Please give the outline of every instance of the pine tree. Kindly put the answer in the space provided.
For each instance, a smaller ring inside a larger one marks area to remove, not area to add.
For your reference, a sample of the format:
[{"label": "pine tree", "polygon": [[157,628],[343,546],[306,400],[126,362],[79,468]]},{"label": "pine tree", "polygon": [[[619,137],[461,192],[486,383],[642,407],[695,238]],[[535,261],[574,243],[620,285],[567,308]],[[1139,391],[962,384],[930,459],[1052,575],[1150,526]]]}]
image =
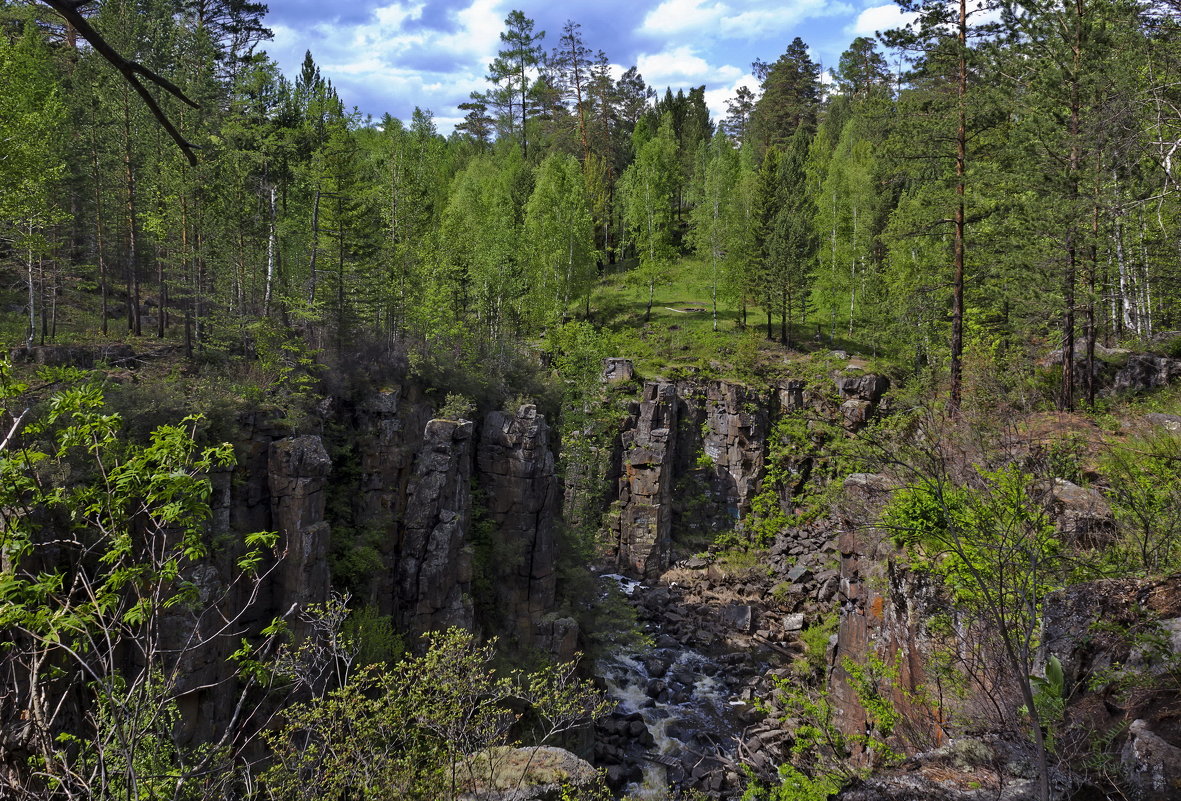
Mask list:
[{"label": "pine tree", "polygon": [[512,109],[515,102],[519,122],[517,126],[524,155],[528,158],[528,122],[533,109],[530,100],[533,83],[530,72],[540,65],[542,57],[541,41],[545,35],[544,31],[534,32],[534,21],[528,18],[519,10],[512,10],[505,20],[505,30],[499,35],[503,46],[496,58],[489,66],[488,79],[504,92],[509,108],[510,132],[514,129]]}]

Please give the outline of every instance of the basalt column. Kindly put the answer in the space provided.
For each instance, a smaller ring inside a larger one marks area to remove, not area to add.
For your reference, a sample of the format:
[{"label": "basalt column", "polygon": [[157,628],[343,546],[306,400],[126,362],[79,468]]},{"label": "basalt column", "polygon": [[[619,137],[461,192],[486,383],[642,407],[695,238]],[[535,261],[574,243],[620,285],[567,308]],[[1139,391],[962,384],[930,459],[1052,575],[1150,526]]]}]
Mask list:
[{"label": "basalt column", "polygon": [[519,407],[515,413],[496,411],[487,416],[482,429],[477,459],[481,486],[494,541],[491,555],[494,563],[488,566],[493,576],[499,611],[505,616],[508,627],[523,642],[529,642],[540,618],[552,610],[555,603],[555,521],[558,511],[559,491],[549,439],[550,431],[545,419],[531,403]]},{"label": "basalt column", "polygon": [[472,622],[471,584],[472,574],[471,552],[467,540],[471,516],[471,446],[473,423],[465,420],[433,419],[426,424],[422,449],[418,456],[408,490],[404,528],[398,550],[397,579],[397,615],[401,628],[416,633],[456,626],[470,629]]},{"label": "basalt column", "polygon": [[643,401],[633,405],[622,437],[622,474],[620,478],[616,557],[620,568],[639,575],[651,577],[658,575],[668,566],[671,555],[672,493],[674,479],[674,458],[677,415],[677,397],[674,385],[650,383],[644,385]]}]

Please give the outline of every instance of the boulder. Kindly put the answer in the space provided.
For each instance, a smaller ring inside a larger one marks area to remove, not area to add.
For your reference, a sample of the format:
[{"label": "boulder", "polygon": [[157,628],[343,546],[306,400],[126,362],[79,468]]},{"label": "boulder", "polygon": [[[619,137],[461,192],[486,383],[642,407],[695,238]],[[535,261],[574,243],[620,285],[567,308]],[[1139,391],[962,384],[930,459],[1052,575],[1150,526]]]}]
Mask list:
[{"label": "boulder", "polygon": [[743,633],[749,633],[753,626],[753,608],[748,605],[731,604],[721,608],[719,612],[720,623],[733,630]]},{"label": "boulder", "polygon": [[1173,801],[1181,796],[1181,749],[1169,743],[1152,731],[1148,723],[1142,719],[1136,719],[1129,725],[1127,741],[1121,753],[1121,762],[1126,774],[1133,801]]},{"label": "boulder", "polygon": [[599,781],[599,774],[589,763],[567,750],[555,747],[541,746],[530,748],[496,747],[469,757],[460,764],[458,770],[460,788],[459,801],[559,801],[564,795],[564,788],[576,794],[591,788]]},{"label": "boulder", "polygon": [[835,380],[837,390],[842,400],[854,399],[867,401],[874,405],[890,387],[889,379],[883,376],[874,374],[851,376],[838,376]]},{"label": "boulder", "polygon": [[635,376],[634,365],[630,359],[612,357],[604,359],[601,379],[604,383],[615,384],[633,380]]},{"label": "boulder", "polygon": [[1147,353],[1136,353],[1129,356],[1126,363],[1115,374],[1110,388],[1115,392],[1140,392],[1164,386],[1181,377],[1181,360]]},{"label": "boulder", "polygon": [[1063,479],[1055,478],[1049,489],[1051,511],[1065,540],[1083,547],[1101,547],[1114,541],[1116,534],[1116,526],[1113,512],[1101,494],[1093,488],[1085,488]]}]

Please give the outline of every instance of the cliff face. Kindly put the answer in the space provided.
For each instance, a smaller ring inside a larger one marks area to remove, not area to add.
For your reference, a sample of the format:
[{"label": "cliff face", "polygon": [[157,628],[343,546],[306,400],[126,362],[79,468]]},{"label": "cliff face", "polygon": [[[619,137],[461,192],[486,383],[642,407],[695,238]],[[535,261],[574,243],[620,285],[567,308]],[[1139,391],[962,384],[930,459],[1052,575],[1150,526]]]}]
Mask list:
[{"label": "cliff face", "polygon": [[678,400],[675,387],[671,384],[650,382],[644,385],[641,401],[631,405],[620,439],[622,455],[618,494],[619,516],[615,534],[617,561],[621,567],[642,576],[659,575],[668,565],[671,557],[672,497]]},{"label": "cliff face", "polygon": [[407,490],[406,513],[398,549],[396,569],[397,617],[403,629],[416,634],[431,630],[456,626],[470,628],[472,624],[471,579],[472,575],[471,552],[467,545],[471,514],[471,461],[472,421],[435,419],[427,422],[423,447],[416,460],[414,475]]},{"label": "cliff face", "polygon": [[[561,488],[557,479],[550,427],[532,404],[511,412],[493,412],[483,421],[434,419],[432,408],[411,387],[382,390],[353,403],[333,398],[320,405],[322,432],[292,436],[283,425],[259,412],[241,416],[235,446],[238,464],[232,472],[214,476],[213,535],[275,530],[281,557],[259,596],[252,618],[263,621],[326,600],[333,585],[329,567],[332,549],[351,546],[332,542],[333,526],[341,527],[343,537],[362,536],[375,545],[361,602],[392,618],[399,629],[412,634],[450,626],[473,627],[473,504],[480,498],[497,559],[488,567],[497,597],[490,604],[503,612],[507,631],[523,643],[563,641],[563,650],[572,650],[566,629],[554,635],[554,621],[541,621],[556,605],[556,526]],[[232,562],[222,559],[218,565],[228,572]],[[331,492],[341,501],[327,504]]]},{"label": "cliff face", "polygon": [[[873,417],[890,382],[883,376],[855,371],[850,375],[837,373],[830,384],[816,386],[802,380],[784,380],[774,391],[758,390],[738,383],[715,380],[647,381],[640,386],[639,400],[630,404],[617,443],[619,470],[610,527],[613,558],[619,570],[650,579],[667,570],[673,561],[673,541],[684,537],[709,543],[717,532],[741,526],[763,484],[774,425],[783,416],[800,412],[847,430],[858,430]],[[617,384],[632,377],[631,367],[612,358],[604,370],[604,383]],[[809,454],[795,454],[800,481],[807,477]]]},{"label": "cliff face", "polygon": [[554,608],[556,592],[556,527],[560,494],[550,442],[550,428],[534,404],[519,406],[515,413],[496,411],[487,415],[482,426],[477,458],[479,484],[485,495],[486,511],[492,525],[493,553],[511,556],[490,566],[498,606],[519,641],[529,642],[539,621]]}]

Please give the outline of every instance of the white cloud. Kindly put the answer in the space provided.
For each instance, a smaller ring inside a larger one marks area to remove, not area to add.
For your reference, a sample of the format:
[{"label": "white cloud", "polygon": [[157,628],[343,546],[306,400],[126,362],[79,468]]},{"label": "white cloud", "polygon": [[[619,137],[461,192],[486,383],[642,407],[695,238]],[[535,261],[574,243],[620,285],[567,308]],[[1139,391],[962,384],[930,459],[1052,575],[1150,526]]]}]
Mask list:
[{"label": "white cloud", "polygon": [[[407,23],[421,19],[428,0],[395,0],[375,8],[365,22],[352,24],[318,23],[298,31],[287,25],[271,23],[274,38],[268,49],[289,69],[299,64],[305,49],[310,48],[325,77],[331,78],[347,105],[360,97],[388,98],[391,106],[395,100],[454,115],[454,106],[472,91],[486,88],[485,72],[500,46],[499,36],[510,0],[471,0],[470,4],[451,13],[454,29],[448,32],[425,28],[407,29]],[[461,117],[442,116],[434,118],[440,130],[446,134]],[[437,56],[441,65],[442,73],[420,67]]]},{"label": "white cloud", "polygon": [[719,0],[711,3],[706,0],[666,0],[646,15],[640,32],[666,37],[692,33],[697,36],[715,36],[726,39],[752,39],[784,31],[806,19],[852,13],[852,6],[842,0],[792,0],[745,2],[734,5]]},{"label": "white cloud", "polygon": [[878,32],[901,27],[906,25],[916,18],[917,14],[904,12],[895,4],[891,3],[883,5],[870,7],[863,10],[856,19],[846,30],[852,36],[874,37]]},{"label": "white cloud", "polygon": [[752,74],[746,73],[729,85],[713,88],[707,88],[704,94],[706,104],[710,111],[712,118],[716,121],[722,121],[727,114],[726,102],[735,96],[739,87],[744,86],[757,94],[759,90],[759,84]]},{"label": "white cloud", "polygon": [[729,13],[729,7],[720,1],[708,6],[703,5],[703,0],[665,0],[661,4],[647,14],[641,27],[642,31],[659,35],[667,35],[700,30],[715,26]]},{"label": "white cloud", "polygon": [[732,84],[743,76],[745,71],[731,64],[712,65],[699,55],[695,49],[688,45],[681,45],[652,54],[642,54],[637,58],[636,67],[647,83],[661,93],[667,86],[675,89],[701,85]]}]

